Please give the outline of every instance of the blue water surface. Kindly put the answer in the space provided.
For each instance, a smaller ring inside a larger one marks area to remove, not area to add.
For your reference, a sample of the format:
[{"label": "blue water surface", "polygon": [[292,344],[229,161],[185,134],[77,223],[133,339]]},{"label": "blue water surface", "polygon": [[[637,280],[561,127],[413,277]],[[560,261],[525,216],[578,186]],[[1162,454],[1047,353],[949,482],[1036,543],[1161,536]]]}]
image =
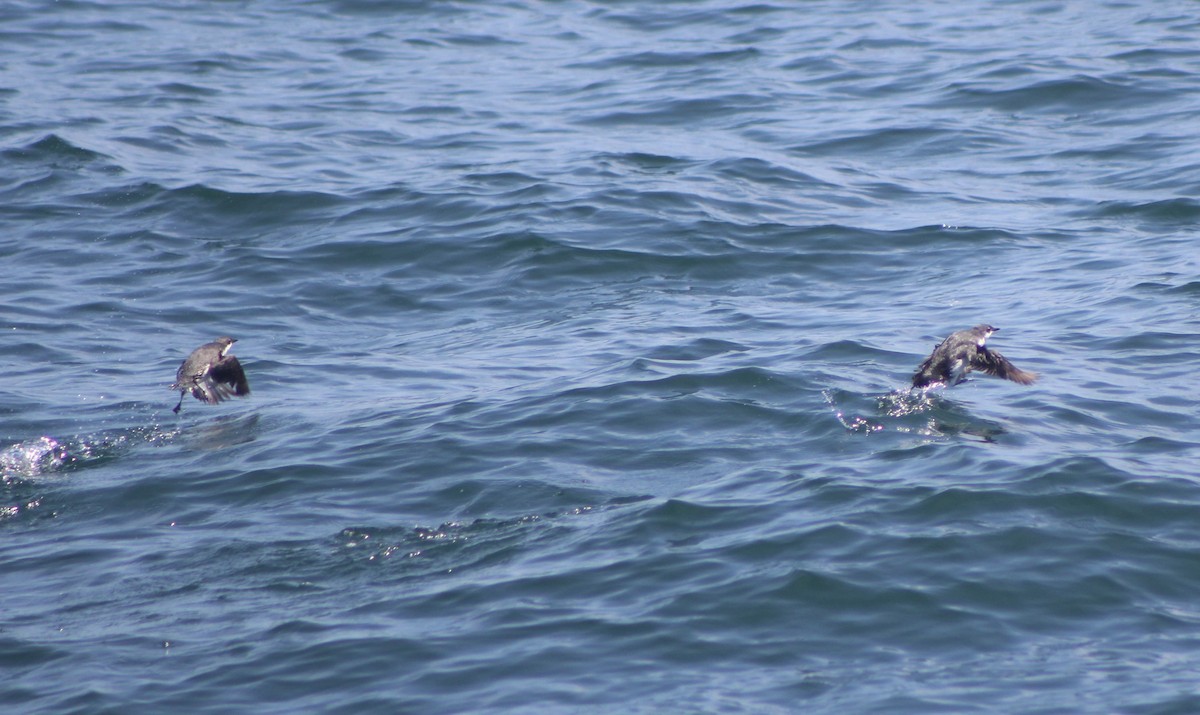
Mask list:
[{"label": "blue water surface", "polygon": [[[17,2],[0,5],[0,368],[0,702],[20,713],[794,713],[1196,713],[1200,702],[1200,412],[1195,387],[1200,316],[1200,16],[1189,2],[796,3],[571,1]],[[943,336],[984,321],[1000,328],[989,344],[1041,378],[1030,387],[981,376],[951,389],[909,392],[910,374]],[[212,407],[188,398],[176,417],[170,382],[190,349],[231,334],[253,394]]]}]

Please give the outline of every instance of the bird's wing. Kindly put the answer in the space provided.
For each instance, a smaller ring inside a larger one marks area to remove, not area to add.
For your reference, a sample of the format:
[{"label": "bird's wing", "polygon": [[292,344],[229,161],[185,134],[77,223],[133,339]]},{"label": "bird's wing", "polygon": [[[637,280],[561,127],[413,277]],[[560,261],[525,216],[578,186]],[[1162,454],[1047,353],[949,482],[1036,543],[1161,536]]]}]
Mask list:
[{"label": "bird's wing", "polygon": [[1037,377],[1035,373],[1021,370],[998,352],[981,347],[971,359],[971,367],[976,370],[1021,384],[1027,385],[1033,383]]},{"label": "bird's wing", "polygon": [[945,377],[937,374],[932,368],[934,356],[931,356],[922,363],[914,374],[912,380],[914,387],[925,387],[935,383],[944,381]]},{"label": "bird's wing", "polygon": [[947,368],[951,364],[945,354],[949,349],[948,342],[952,339],[948,337],[937,344],[931,353],[921,364],[913,377],[913,387],[925,387],[950,381],[952,377]]},{"label": "bird's wing", "polygon": [[250,390],[246,376],[237,358],[228,354],[212,367],[208,375],[228,394],[228,389],[223,386],[228,385],[232,387],[232,393],[241,396],[249,394]]},{"label": "bird's wing", "polygon": [[207,375],[194,382],[191,388],[192,395],[197,399],[209,404],[217,404],[225,399],[228,391],[223,389],[220,385],[212,380],[211,375]]}]

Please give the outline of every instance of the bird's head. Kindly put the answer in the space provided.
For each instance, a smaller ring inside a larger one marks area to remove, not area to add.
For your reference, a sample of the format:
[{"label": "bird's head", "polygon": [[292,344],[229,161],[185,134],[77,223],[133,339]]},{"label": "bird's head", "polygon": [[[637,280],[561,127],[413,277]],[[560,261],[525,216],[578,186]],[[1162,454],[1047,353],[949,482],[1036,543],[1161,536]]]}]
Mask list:
[{"label": "bird's head", "polygon": [[986,324],[982,324],[972,328],[977,337],[977,343],[980,347],[984,346],[986,340],[995,332],[1000,329]]},{"label": "bird's head", "polygon": [[214,343],[218,344],[221,350],[220,353],[223,358],[231,347],[237,340],[234,338],[226,336],[222,336],[214,340]]}]

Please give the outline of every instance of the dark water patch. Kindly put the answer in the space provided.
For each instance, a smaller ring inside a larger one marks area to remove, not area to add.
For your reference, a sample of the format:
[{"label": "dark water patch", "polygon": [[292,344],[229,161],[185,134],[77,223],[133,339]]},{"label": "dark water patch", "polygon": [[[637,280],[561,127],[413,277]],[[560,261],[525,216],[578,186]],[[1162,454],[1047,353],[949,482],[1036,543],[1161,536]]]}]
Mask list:
[{"label": "dark water patch", "polygon": [[[0,639],[0,665],[11,675],[29,678],[36,678],[43,667],[70,656],[67,652],[47,645],[29,642],[19,639],[5,637]],[[35,703],[44,698],[44,690],[40,688],[35,689],[18,685],[0,685],[0,691],[6,702],[18,707],[24,706],[33,707]]]},{"label": "dark water patch", "polygon": [[542,178],[518,171],[494,171],[464,174],[461,178],[467,185],[480,187],[486,194],[506,202],[513,200],[526,200],[534,198],[545,199],[559,194],[559,188],[546,184]]},{"label": "dark water patch", "polygon": [[[334,227],[346,226],[346,232],[363,233],[363,225],[375,227],[366,231],[366,235],[376,238],[393,240],[413,231],[435,232],[438,237],[451,239],[459,233],[469,233],[470,229],[488,225],[480,219],[489,202],[465,193],[445,194],[412,192],[405,189],[390,189],[369,192],[355,199],[356,207],[337,214]],[[336,247],[337,241],[332,241],[329,246]],[[322,234],[317,238],[326,239],[326,235]]]},{"label": "dark water patch", "polygon": [[230,192],[199,185],[170,188],[151,183],[141,183],[88,192],[72,197],[72,205],[89,210],[102,209],[118,211],[122,221],[192,241],[198,240],[216,247],[224,245],[242,245],[267,233],[275,233],[287,226],[308,230],[313,221],[325,226],[335,216],[342,201],[339,197],[321,193],[283,191],[259,193]]},{"label": "dark water patch", "polygon": [[442,6],[430,6],[426,3],[415,0],[311,0],[300,5],[318,9],[322,13],[328,11],[340,14],[370,16],[410,15],[419,17],[427,15],[438,16],[451,16],[462,13],[464,9],[461,5],[453,3]]},{"label": "dark water patch", "polygon": [[139,149],[143,149],[160,154],[183,156],[187,154],[187,148],[174,137],[161,138],[157,137],[114,137],[114,141]]},{"label": "dark water patch", "polygon": [[1172,293],[1191,297],[1200,296],[1200,281],[1190,281],[1190,282],[1180,285],[1171,286],[1168,290]]},{"label": "dark water patch", "polygon": [[753,158],[742,158],[738,159],[723,159],[711,162],[707,169],[718,176],[749,180],[756,184],[798,190],[818,188],[832,189],[834,185],[789,167]]},{"label": "dark water patch", "polygon": [[355,48],[341,51],[338,56],[372,65],[392,59],[392,54],[388,52],[373,49],[363,48]]},{"label": "dark water patch", "polygon": [[86,28],[89,32],[89,34],[97,32],[115,32],[120,33],[124,32],[133,33],[149,32],[154,29],[149,25],[141,23],[113,20],[91,20],[80,24],[80,28]]},{"label": "dark water patch", "polygon": [[806,358],[839,362],[851,360],[867,361],[884,356],[892,356],[896,353],[866,345],[854,340],[841,340],[837,341],[824,343],[804,354]]},{"label": "dark water patch", "polygon": [[772,99],[746,94],[723,94],[700,98],[657,99],[634,105],[629,109],[607,112],[583,117],[576,122],[584,126],[607,127],[629,125],[667,126],[684,124],[693,125],[724,120],[729,117],[750,114],[774,103]]},{"label": "dark water patch", "polygon": [[1136,439],[1126,445],[1131,451],[1152,455],[1157,455],[1165,453],[1188,453],[1197,449],[1193,443],[1155,436],[1147,436]]},{"label": "dark water patch", "polygon": [[1188,296],[1195,292],[1197,287],[1197,282],[1184,282],[1187,276],[1171,271],[1164,271],[1152,280],[1146,280],[1131,286],[1131,290],[1156,296],[1164,295],[1169,296]]},{"label": "dark water patch", "polygon": [[[840,137],[794,147],[790,151],[801,155],[830,156],[894,154],[898,156],[924,155],[952,151],[963,151],[979,147],[980,140],[985,136],[977,132],[974,143],[960,132],[924,127],[892,128],[860,133],[847,137]],[[983,144],[993,143],[993,139],[987,139]]]},{"label": "dark water patch", "polygon": [[[786,35],[786,30],[774,27],[758,27],[731,35],[727,38],[729,42],[733,43],[749,45],[770,44]],[[762,5],[755,7],[769,13],[776,9],[769,6]]]},{"label": "dark water patch", "polygon": [[[648,507],[635,526],[635,532],[640,532],[641,537],[660,541],[673,546],[694,545],[707,538],[717,538],[720,534],[741,529],[734,525],[756,521],[751,516],[753,511],[740,506],[724,506],[700,504],[680,499],[669,499],[661,503]],[[632,543],[640,540],[634,539]]]},{"label": "dark water patch", "polygon": [[507,38],[489,34],[450,34],[441,38],[447,43],[453,45],[459,45],[469,47],[491,47],[511,45],[512,46],[518,46],[523,43]]},{"label": "dark water patch", "polygon": [[1085,210],[1079,211],[1075,215],[1097,220],[1114,219],[1126,220],[1131,219],[1141,221],[1145,226],[1172,225],[1191,225],[1200,219],[1200,201],[1187,198],[1175,198],[1143,203],[1137,203],[1118,201],[1103,202]]},{"label": "dark water patch", "polygon": [[1033,112],[1080,114],[1118,110],[1135,103],[1142,105],[1159,103],[1172,100],[1170,92],[1145,87],[1122,77],[1103,78],[1080,74],[1069,78],[1045,80],[1007,89],[993,89],[961,84],[951,85],[947,95],[938,101],[939,106],[956,106],[987,107],[1008,112]]},{"label": "dark water patch", "polygon": [[[1109,162],[1121,160],[1144,162],[1150,159],[1173,158],[1181,143],[1180,138],[1158,134],[1150,134],[1104,146],[1065,149],[1054,153],[1052,157],[1067,160],[1083,160],[1099,162]],[[1037,155],[1044,159],[1045,155]]]},{"label": "dark water patch", "polygon": [[656,51],[649,51],[628,55],[624,55],[576,64],[573,68],[595,70],[634,69],[643,68],[676,67],[693,68],[708,63],[719,63],[724,66],[736,62],[760,59],[760,53],[754,48],[701,52],[667,53]]},{"label": "dark water patch", "polygon": [[1182,333],[1163,331],[1146,330],[1115,337],[1101,338],[1095,341],[1128,359],[1132,353],[1140,353],[1142,358],[1153,355],[1156,360],[1165,360],[1169,362],[1187,361],[1190,357],[1181,352],[1181,348],[1189,343],[1196,336],[1192,333]]},{"label": "dark water patch", "polygon": [[699,164],[695,161],[673,156],[654,154],[639,152],[629,153],[602,153],[595,156],[596,163],[602,166],[619,166],[623,171],[632,170],[650,173],[664,173],[671,174],[692,168]]},{"label": "dark water patch", "polygon": [[[46,663],[65,657],[65,653],[48,646],[28,643],[9,638],[2,638],[0,642],[0,664],[15,671],[20,670],[33,670]],[[28,696],[20,700],[29,700]]]},{"label": "dark water patch", "polygon": [[897,248],[910,249],[929,248],[940,245],[946,247],[957,245],[980,247],[1010,243],[1027,244],[1028,240],[1022,233],[998,228],[965,226],[931,225],[890,231],[845,228],[855,239],[852,244],[855,249],[866,243],[866,248],[889,249]]},{"label": "dark water patch", "polygon": [[674,361],[697,361],[724,354],[745,352],[750,349],[746,346],[732,342],[717,339],[701,338],[680,345],[666,346],[652,350],[646,357],[651,360]]},{"label": "dark water patch", "polygon": [[706,25],[718,27],[723,30],[728,30],[730,18],[736,17],[736,13],[718,8],[710,9],[680,9],[685,5],[678,2],[669,2],[651,9],[643,8],[635,12],[618,11],[614,9],[604,9],[597,12],[596,16],[600,19],[643,34],[649,34],[687,27],[700,28]]},{"label": "dark water patch", "polygon": [[463,119],[469,118],[474,115],[468,107],[462,107],[455,104],[416,104],[416,106],[404,107],[402,113],[415,116],[422,116],[422,118]]},{"label": "dark water patch", "polygon": [[150,127],[150,132],[165,142],[192,147],[202,147],[210,149],[218,149],[227,148],[229,145],[225,138],[215,133],[198,131],[194,129],[186,131],[170,126],[161,126]]},{"label": "dark water patch", "polygon": [[95,163],[107,163],[112,160],[103,154],[80,147],[55,134],[49,134],[25,147],[11,147],[0,151],[0,157],[8,162],[36,164],[46,166],[60,166],[77,169]]},{"label": "dark water patch", "polygon": [[1141,66],[1151,66],[1157,71],[1167,71],[1173,66],[1200,57],[1200,53],[1185,47],[1148,47],[1114,53],[1109,59]]},{"label": "dark water patch", "polygon": [[66,215],[69,209],[60,203],[47,202],[44,197],[49,193],[63,192],[82,183],[90,185],[111,181],[113,177],[124,173],[124,169],[103,154],[77,146],[51,133],[30,145],[0,150],[0,157],[5,163],[7,171],[0,175],[0,195],[6,199],[6,206],[0,209],[0,215],[6,215],[12,219],[34,220]]},{"label": "dark water patch", "polygon": [[851,65],[837,53],[831,52],[825,52],[805,55],[789,60],[781,65],[782,69],[790,71],[805,70],[811,73],[812,77],[807,77],[805,81],[811,81],[817,75],[825,76],[829,74],[845,72]]},{"label": "dark water patch", "polygon": [[896,49],[909,49],[927,47],[931,44],[927,41],[900,37],[890,38],[864,38],[855,40],[836,48],[841,51],[856,51],[860,50],[873,51]]}]

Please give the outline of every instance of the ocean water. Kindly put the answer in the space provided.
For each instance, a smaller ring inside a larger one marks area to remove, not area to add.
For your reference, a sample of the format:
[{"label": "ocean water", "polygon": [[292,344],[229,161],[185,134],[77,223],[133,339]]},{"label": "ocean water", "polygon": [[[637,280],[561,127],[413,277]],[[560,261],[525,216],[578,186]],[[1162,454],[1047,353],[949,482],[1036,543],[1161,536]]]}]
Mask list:
[{"label": "ocean water", "polygon": [[[13,713],[1192,713],[1200,711],[1200,259],[1200,16],[1194,3],[1062,2],[412,1],[18,2],[0,4],[0,478],[0,702]],[[943,336],[984,321],[1001,328],[989,344],[1041,378],[1029,387],[984,377],[923,395],[905,390],[913,370]],[[254,392],[214,407],[187,398],[178,417],[169,383],[190,349],[228,333]]]}]

